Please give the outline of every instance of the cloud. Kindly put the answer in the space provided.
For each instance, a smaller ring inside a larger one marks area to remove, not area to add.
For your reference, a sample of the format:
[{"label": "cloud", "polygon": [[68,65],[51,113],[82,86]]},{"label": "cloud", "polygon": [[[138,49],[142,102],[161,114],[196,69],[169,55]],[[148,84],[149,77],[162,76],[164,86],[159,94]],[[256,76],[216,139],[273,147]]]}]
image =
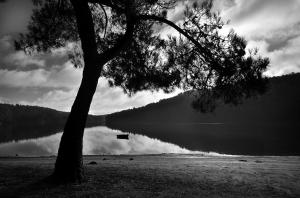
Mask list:
[{"label": "cloud", "polygon": [[14,47],[14,43],[15,37],[10,35],[7,35],[0,37],[0,69],[14,70],[23,71],[27,71],[42,68],[46,70],[50,70],[54,67],[65,64],[68,61],[67,54],[73,44],[68,44],[66,47],[53,50],[49,53],[43,53],[28,55],[23,52],[25,51],[16,51]]},{"label": "cloud", "polygon": [[[48,107],[64,111],[69,111],[74,100],[80,83],[82,73],[82,69],[75,69],[71,63],[66,59],[66,51],[73,45],[71,44],[65,48],[55,49],[52,54],[46,54],[31,56],[27,56],[21,51],[14,51],[12,44],[13,37],[9,36],[5,36],[0,39],[0,55],[4,57],[0,61],[0,96],[15,103]],[[130,97],[124,94],[120,88],[111,88],[105,79],[101,78],[91,107],[91,113],[98,114],[104,114],[126,109],[145,105],[151,102],[156,102],[160,99],[175,95],[173,94],[168,95],[161,92],[154,93],[148,92],[142,92]]]},{"label": "cloud", "polygon": [[10,34],[22,32],[26,31],[26,28],[30,18],[31,12],[32,14],[33,5],[31,0],[9,0],[7,1],[1,2],[0,11],[0,36]]},{"label": "cloud", "polygon": [[285,1],[277,0],[268,0],[260,1],[262,0],[239,1],[224,1],[223,3],[219,0],[217,1],[218,7],[221,11],[223,18],[231,20],[230,26],[234,28],[239,34],[244,35],[247,39],[254,40],[277,38],[285,39],[287,37],[299,35],[300,31],[299,25],[300,23],[300,14],[298,11],[300,8],[300,2],[297,0],[289,0]]},{"label": "cloud", "polygon": [[19,101],[20,104],[29,105],[46,107],[59,110],[61,111],[70,112],[71,108],[76,96],[76,89],[66,90],[65,90],[53,89],[55,90],[51,90],[45,93],[34,100],[29,102],[28,100]]},{"label": "cloud", "polygon": [[278,76],[294,72],[295,73],[300,72],[300,59],[299,55],[300,49],[300,36],[298,37],[297,37],[287,41],[287,44],[283,47],[279,49],[272,51],[268,51],[269,47],[269,43],[265,41],[252,41],[248,44],[251,46],[249,47],[254,46],[258,47],[261,53],[265,56],[270,58],[270,66],[268,70],[264,73],[268,76]]},{"label": "cloud", "polygon": [[16,70],[11,71],[4,69],[5,70],[0,70],[0,85],[3,85],[15,87],[27,87],[31,86],[34,87],[39,86],[46,83],[47,79],[46,79],[49,74],[45,71],[41,69],[30,71],[24,72],[26,71],[14,71]]},{"label": "cloud", "polygon": [[[270,66],[265,74],[269,76],[276,76],[293,72],[299,72],[299,64],[300,58],[298,50],[298,39],[300,35],[300,0],[288,0],[284,1],[280,0],[248,0],[215,0],[213,10],[215,11],[219,11],[224,21],[230,20],[229,25],[224,26],[224,28],[221,32],[226,34],[232,28],[240,35],[246,38],[248,42],[248,46],[253,48],[257,47],[259,49],[259,53],[263,56],[269,57],[271,62]],[[174,22],[179,22],[183,15],[183,11],[186,5],[191,5],[194,1],[182,1],[174,10],[168,13],[168,18]],[[162,30],[163,36],[176,33],[172,28],[163,26]]]},{"label": "cloud", "polygon": [[30,56],[28,56],[22,51],[18,51],[13,53],[12,53],[7,56],[4,58],[4,62],[9,63],[16,65],[17,65],[24,68],[25,67],[30,65],[34,65],[38,67],[44,67],[45,65],[45,60],[42,60],[42,59]]},{"label": "cloud", "polygon": [[14,103],[10,103],[12,102],[8,99],[4,97],[0,97],[0,103],[12,104]]},{"label": "cloud", "polygon": [[276,76],[286,74],[293,72],[300,72],[299,65],[300,60],[299,51],[300,25],[300,1],[296,0],[288,0],[284,1],[278,0],[263,0],[265,1],[257,0],[244,1],[232,0],[216,0],[215,9],[219,9],[223,18],[230,20],[230,24],[226,27],[227,31],[232,28],[240,35],[244,36],[248,41],[248,48],[258,48],[261,55],[270,58],[270,66],[265,74],[269,76]]},{"label": "cloud", "polygon": [[3,85],[11,87],[24,87],[22,88],[31,87],[39,87],[62,88],[69,88],[69,89],[73,88],[78,87],[81,77],[81,70],[77,70],[73,67],[71,63],[68,62],[61,66],[54,67],[50,70],[38,69],[26,71],[11,70],[3,69],[0,70],[0,85],[4,86]]},{"label": "cloud", "polygon": [[[180,92],[179,90],[175,91],[176,92],[170,94],[166,94],[161,91],[151,93],[150,91],[146,91],[140,92],[135,95],[131,97],[123,93],[122,89],[115,87],[109,87],[107,82],[104,78],[100,78],[97,89],[92,102],[90,110],[90,114],[102,115],[127,109],[137,107],[143,106],[149,103],[157,102],[161,99],[170,97],[174,96]],[[71,89],[57,89],[49,90],[38,97],[34,100],[29,101],[27,100],[19,100],[19,103],[26,105],[34,105],[52,108],[57,109],[63,111],[70,111],[76,96],[78,87]]]},{"label": "cloud", "polygon": [[163,93],[163,91],[156,92],[144,91],[138,93],[130,97],[129,96],[124,94],[122,90],[119,88],[111,88],[107,87],[102,89],[102,90],[106,90],[104,91],[98,90],[95,95],[91,106],[91,110],[90,113],[99,114],[106,114],[123,110],[127,109],[140,107],[146,105],[150,103],[157,102],[162,99],[171,97],[176,95],[181,92],[178,90],[172,93],[168,94]]}]

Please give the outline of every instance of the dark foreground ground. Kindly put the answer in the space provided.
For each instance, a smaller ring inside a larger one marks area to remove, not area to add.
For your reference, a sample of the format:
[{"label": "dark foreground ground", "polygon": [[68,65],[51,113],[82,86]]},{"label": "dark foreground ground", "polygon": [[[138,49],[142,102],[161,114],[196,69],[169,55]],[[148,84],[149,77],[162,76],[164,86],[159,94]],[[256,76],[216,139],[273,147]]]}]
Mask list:
[{"label": "dark foreground ground", "polygon": [[[51,173],[55,159],[54,157],[40,158],[0,158],[0,197],[98,197],[198,197],[300,197],[300,157],[204,157],[189,155],[150,155],[148,156],[91,156],[85,157],[84,164],[85,162],[86,179],[82,184],[64,185],[56,186],[43,183],[40,181]],[[94,160],[97,164],[88,164]]]}]

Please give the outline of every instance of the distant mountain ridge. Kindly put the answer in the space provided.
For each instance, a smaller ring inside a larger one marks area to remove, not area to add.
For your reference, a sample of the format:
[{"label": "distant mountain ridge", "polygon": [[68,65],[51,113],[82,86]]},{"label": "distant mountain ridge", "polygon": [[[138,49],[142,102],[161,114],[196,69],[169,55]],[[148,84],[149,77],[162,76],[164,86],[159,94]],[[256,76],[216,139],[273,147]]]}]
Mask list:
[{"label": "distant mountain ridge", "polygon": [[[0,142],[5,142],[13,140],[18,140],[45,136],[62,131],[67,118],[69,113],[63,112],[48,108],[35,106],[18,105],[4,104],[0,104]],[[97,126],[100,125],[104,125],[105,121],[104,116],[99,116],[89,115],[87,122],[87,127]]]},{"label": "distant mountain ridge", "polygon": [[[215,112],[211,113],[201,113],[192,108],[191,104],[194,98],[185,92],[172,98],[162,100],[157,103],[150,104],[140,108],[133,109],[111,114],[106,116],[106,125],[112,128],[143,134],[186,147],[190,149],[223,152],[231,154],[284,155],[300,155],[300,145],[298,142],[300,135],[300,74],[293,74],[289,75],[270,78],[269,89],[265,94],[257,97],[248,99],[238,106],[228,105],[221,105],[216,108]],[[207,122],[214,126],[206,126]]]}]

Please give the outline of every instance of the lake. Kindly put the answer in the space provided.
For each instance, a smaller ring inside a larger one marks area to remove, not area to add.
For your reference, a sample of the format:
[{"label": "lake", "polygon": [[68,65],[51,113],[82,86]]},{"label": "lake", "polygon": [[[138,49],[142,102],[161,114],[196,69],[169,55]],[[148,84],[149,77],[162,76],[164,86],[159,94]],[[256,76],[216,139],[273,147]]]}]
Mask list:
[{"label": "lake", "polygon": [[[117,139],[117,135],[124,134],[128,134],[118,130],[114,130],[104,126],[98,126],[100,127],[86,128],[83,140],[83,155],[109,155],[132,154],[155,154],[170,153],[191,154],[209,154],[199,151],[191,151],[174,144],[164,142],[158,139],[148,137],[144,135],[129,133],[129,140],[123,139]],[[49,136],[15,141],[6,142],[0,144],[0,156],[46,156],[57,155],[58,147],[62,133],[61,132]],[[211,155],[219,155],[216,153],[208,153]]]},{"label": "lake", "polygon": [[152,138],[157,138],[162,141],[172,143],[193,150],[208,152],[210,151],[224,154],[241,155],[268,155],[287,156],[300,155],[300,146],[299,142],[300,134],[300,123],[288,123],[280,122],[276,123],[260,122],[254,122],[249,121],[245,122],[234,122],[212,123],[189,122],[166,123],[134,123],[130,124],[126,123],[116,123],[108,125],[111,128],[123,131],[128,131],[137,134],[142,134]]},{"label": "lake", "polygon": [[[201,123],[146,123],[142,124],[124,124],[120,125],[101,126],[85,129],[83,154],[88,155],[102,155],[110,154],[114,155],[125,154],[150,154],[173,153],[193,153],[208,154],[217,153],[231,155],[272,155],[287,156],[300,155],[300,147],[298,143],[300,130],[296,130],[300,125],[296,125],[269,123]],[[2,133],[3,138],[0,144],[0,156],[45,156],[56,155],[61,136],[61,132],[50,130],[46,127],[41,130],[36,129],[12,130]],[[129,134],[129,140],[117,139],[117,135]]]}]

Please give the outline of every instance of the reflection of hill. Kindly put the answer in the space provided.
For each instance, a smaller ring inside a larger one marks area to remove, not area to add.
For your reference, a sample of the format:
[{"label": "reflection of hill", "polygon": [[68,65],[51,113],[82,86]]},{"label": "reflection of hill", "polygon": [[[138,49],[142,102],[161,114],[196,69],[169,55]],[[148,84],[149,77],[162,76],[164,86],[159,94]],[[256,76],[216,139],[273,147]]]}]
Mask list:
[{"label": "reflection of hill", "polygon": [[[31,106],[0,104],[0,142],[8,142],[6,141],[25,139],[45,136],[50,135],[57,132],[62,130],[68,115],[66,112],[62,112],[47,108]],[[96,126],[104,124],[104,117],[98,116],[94,116],[90,115],[88,119],[87,126]]]},{"label": "reflection of hill", "polygon": [[[242,104],[238,106],[224,105],[219,106],[214,113],[209,113],[205,114],[195,111],[191,106],[192,97],[185,93],[169,99],[163,100],[157,103],[148,105],[144,107],[112,114],[106,117],[106,122],[109,127],[116,128],[127,131],[143,134],[180,145],[195,150],[214,151],[233,154],[278,155],[300,155],[300,145],[298,142],[300,135],[300,74],[294,74],[270,79],[270,88],[268,92],[262,96],[255,98],[248,99]],[[198,124],[200,123],[223,123],[212,125]]]}]

